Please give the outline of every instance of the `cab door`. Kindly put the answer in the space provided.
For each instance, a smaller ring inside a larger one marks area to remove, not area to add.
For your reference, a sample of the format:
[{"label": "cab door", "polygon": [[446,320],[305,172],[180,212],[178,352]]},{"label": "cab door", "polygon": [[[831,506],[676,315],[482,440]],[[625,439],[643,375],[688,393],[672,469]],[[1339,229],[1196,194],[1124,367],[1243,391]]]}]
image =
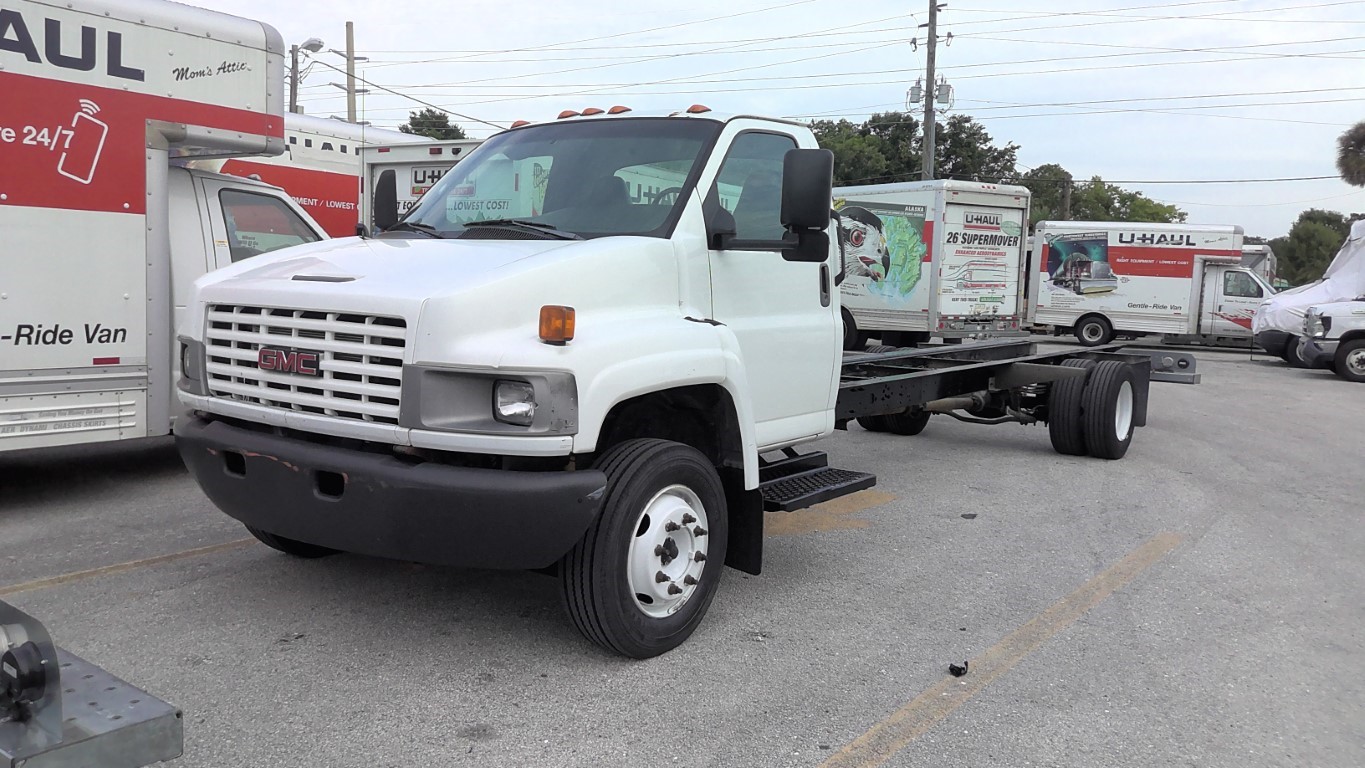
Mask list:
[{"label": "cab door", "polygon": [[710,250],[712,315],[737,342],[749,388],[759,449],[778,447],[830,431],[833,425],[833,409],[842,337],[830,263],[797,263],[784,260],[779,243],[784,232],[780,219],[783,160],[787,152],[799,146],[794,136],[767,130],[745,130],[732,124],[720,142],[734,136],[706,195],[708,221],[733,225],[734,239],[730,247]]},{"label": "cab door", "polygon": [[236,184],[227,179],[203,178],[202,185],[213,244],[214,261],[213,268],[220,268],[244,259],[282,248],[325,239],[322,229],[278,190],[268,187],[259,188]]},{"label": "cab door", "polygon": [[1263,299],[1265,292],[1262,286],[1249,271],[1235,267],[1211,267],[1206,270],[1201,311],[1201,332],[1207,335],[1230,336],[1250,336],[1254,312]]}]

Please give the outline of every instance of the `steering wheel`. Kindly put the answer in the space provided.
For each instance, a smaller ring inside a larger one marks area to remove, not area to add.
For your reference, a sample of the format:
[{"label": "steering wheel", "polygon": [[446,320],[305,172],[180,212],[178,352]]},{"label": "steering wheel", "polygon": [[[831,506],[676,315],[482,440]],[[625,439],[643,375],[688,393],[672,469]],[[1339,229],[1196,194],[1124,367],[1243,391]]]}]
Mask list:
[{"label": "steering wheel", "polygon": [[654,205],[664,204],[664,198],[670,195],[680,194],[682,190],[682,187],[669,187],[651,195],[650,203]]}]

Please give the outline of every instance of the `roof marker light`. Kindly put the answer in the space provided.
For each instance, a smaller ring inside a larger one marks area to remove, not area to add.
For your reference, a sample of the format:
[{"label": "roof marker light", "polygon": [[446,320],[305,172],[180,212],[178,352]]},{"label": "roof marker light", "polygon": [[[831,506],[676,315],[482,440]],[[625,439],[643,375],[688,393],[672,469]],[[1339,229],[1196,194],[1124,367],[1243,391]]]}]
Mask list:
[{"label": "roof marker light", "polygon": [[694,104],[687,108],[686,112],[690,114],[699,114],[712,111],[710,108],[699,104]]},{"label": "roof marker light", "polygon": [[583,110],[581,114],[583,116],[591,116],[603,114],[606,112],[599,108],[594,107],[590,107]]},{"label": "roof marker light", "polygon": [[629,107],[622,106],[620,105],[616,105],[607,110],[609,114],[614,115],[621,114],[632,111]]},{"label": "roof marker light", "polygon": [[514,129],[531,123],[527,120],[517,120],[511,124],[510,128]]},{"label": "roof marker light", "polygon": [[563,119],[576,116],[579,116],[579,112],[571,110],[563,110],[557,117],[557,119]]}]

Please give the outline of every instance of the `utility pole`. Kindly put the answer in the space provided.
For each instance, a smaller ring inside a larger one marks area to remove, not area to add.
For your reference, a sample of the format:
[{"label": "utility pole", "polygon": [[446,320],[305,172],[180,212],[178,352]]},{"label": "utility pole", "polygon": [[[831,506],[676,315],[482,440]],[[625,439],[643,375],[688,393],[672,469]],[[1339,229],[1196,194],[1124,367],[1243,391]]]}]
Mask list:
[{"label": "utility pole", "polygon": [[937,37],[937,12],[939,8],[939,0],[930,0],[927,27],[927,52],[925,102],[923,128],[922,169],[921,178],[928,181],[934,178],[936,139],[936,128],[934,108],[935,90],[935,60]]},{"label": "utility pole", "polygon": [[356,97],[355,68],[354,29],[353,22],[346,21],[346,56],[347,78],[346,82],[348,123],[356,123]]},{"label": "utility pole", "polygon": [[291,49],[290,85],[289,98],[289,113],[298,113],[299,66],[299,46],[294,44]]},{"label": "utility pole", "polygon": [[1069,220],[1071,217],[1071,204],[1072,182],[1072,178],[1064,178],[1062,191],[1061,220]]}]

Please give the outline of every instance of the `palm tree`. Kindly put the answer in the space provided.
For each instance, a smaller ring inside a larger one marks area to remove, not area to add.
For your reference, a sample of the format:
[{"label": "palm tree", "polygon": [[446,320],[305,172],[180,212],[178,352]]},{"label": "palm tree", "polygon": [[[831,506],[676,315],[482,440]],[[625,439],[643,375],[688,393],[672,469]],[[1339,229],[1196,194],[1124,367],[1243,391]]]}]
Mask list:
[{"label": "palm tree", "polygon": [[1365,187],[1365,122],[1361,122],[1349,129],[1340,136],[1338,142],[1337,167],[1344,182],[1354,186]]}]

